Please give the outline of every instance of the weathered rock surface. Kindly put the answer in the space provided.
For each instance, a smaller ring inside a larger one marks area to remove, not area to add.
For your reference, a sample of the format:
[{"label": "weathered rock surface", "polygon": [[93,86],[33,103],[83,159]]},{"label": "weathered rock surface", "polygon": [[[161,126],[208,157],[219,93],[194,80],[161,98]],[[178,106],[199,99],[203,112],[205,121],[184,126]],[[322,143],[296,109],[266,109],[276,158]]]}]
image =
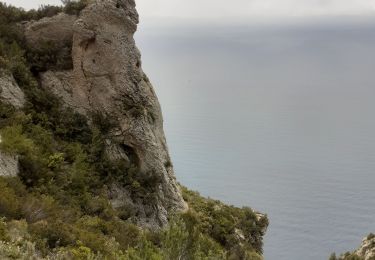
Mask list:
[{"label": "weathered rock surface", "polygon": [[160,106],[152,86],[141,67],[141,56],[135,44],[133,36],[137,28],[138,18],[134,0],[95,0],[84,9],[78,17],[73,16],[59,15],[26,25],[26,33],[27,41],[31,44],[37,44],[41,38],[54,42],[64,41],[71,39],[72,45],[73,71],[49,71],[41,75],[42,85],[50,90],[62,99],[66,105],[73,108],[78,112],[89,117],[93,112],[97,112],[116,120],[117,126],[111,130],[111,135],[108,141],[108,152],[114,160],[120,158],[131,161],[136,165],[140,174],[151,178],[155,177],[159,180],[155,191],[157,195],[156,200],[144,206],[144,201],[129,201],[128,191],[121,187],[115,185],[111,190],[114,206],[119,207],[131,203],[138,209],[139,224],[152,227],[162,226],[167,223],[167,212],[186,210],[187,206],[183,199],[175,178],[163,130],[163,120]]},{"label": "weathered rock surface", "polygon": [[22,108],[25,102],[25,97],[23,92],[17,84],[13,77],[13,76],[5,74],[0,74],[0,100],[5,103],[10,104],[17,108]]},{"label": "weathered rock surface", "polygon": [[362,244],[361,245],[358,249],[352,252],[348,252],[337,257],[333,254],[330,259],[343,260],[354,260],[352,259],[361,260],[375,260],[375,235],[372,233],[362,240]]},{"label": "weathered rock surface", "polygon": [[44,18],[40,20],[36,21],[29,22],[25,27],[25,35],[27,39],[30,46],[35,48],[42,47],[46,43],[52,43],[56,46],[62,47],[66,44],[71,42],[72,37],[73,33],[73,25],[77,17],[73,15],[69,15],[64,13],[60,13],[52,18]]},{"label": "weathered rock surface", "polygon": [[7,177],[16,177],[19,172],[18,159],[16,156],[12,156],[5,154],[2,152],[0,152],[0,176]]},{"label": "weathered rock surface", "polygon": [[368,237],[364,238],[360,247],[355,252],[356,255],[366,260],[374,260],[375,258],[375,235],[369,235]]},{"label": "weathered rock surface", "polygon": [[18,159],[16,156],[12,156],[4,154],[5,153],[0,152],[0,176],[9,177],[16,177],[19,171],[18,164]]}]

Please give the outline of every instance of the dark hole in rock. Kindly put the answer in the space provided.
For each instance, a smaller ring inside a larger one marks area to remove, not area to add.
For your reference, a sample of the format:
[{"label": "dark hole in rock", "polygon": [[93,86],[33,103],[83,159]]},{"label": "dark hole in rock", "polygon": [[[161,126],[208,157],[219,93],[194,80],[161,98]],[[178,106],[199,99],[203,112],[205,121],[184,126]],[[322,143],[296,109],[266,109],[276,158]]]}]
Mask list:
[{"label": "dark hole in rock", "polygon": [[96,61],[94,58],[92,61],[95,65]]},{"label": "dark hole in rock", "polygon": [[174,166],[173,165],[171,161],[169,160],[164,163],[165,168],[169,168]]},{"label": "dark hole in rock", "polygon": [[138,68],[140,68],[141,64],[141,62],[139,61],[137,61],[136,66]]},{"label": "dark hole in rock", "polygon": [[130,162],[130,164],[135,166],[138,167],[140,163],[139,158],[135,151],[132,147],[125,144],[121,144],[121,147],[127,156]]}]

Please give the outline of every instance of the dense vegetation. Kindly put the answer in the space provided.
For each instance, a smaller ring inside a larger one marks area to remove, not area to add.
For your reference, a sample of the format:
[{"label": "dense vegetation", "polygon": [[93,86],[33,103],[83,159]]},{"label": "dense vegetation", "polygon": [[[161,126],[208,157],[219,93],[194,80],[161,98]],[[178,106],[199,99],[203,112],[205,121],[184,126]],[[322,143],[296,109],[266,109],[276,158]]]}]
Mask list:
[{"label": "dense vegetation", "polygon": [[65,69],[71,65],[65,58],[61,60],[57,49],[49,45],[37,52],[28,48],[23,37],[19,22],[50,16],[62,11],[72,14],[78,14],[88,2],[84,1],[64,1],[64,7],[43,6],[38,10],[26,11],[0,3],[0,76],[6,74],[12,75],[26,95],[27,103],[22,110],[17,110],[10,105],[0,102],[0,132],[1,138],[0,149],[2,153],[18,156],[20,167],[19,177],[0,177],[0,259],[174,259],[261,259],[262,245],[262,231],[267,225],[267,219],[263,218],[260,224],[252,210],[247,208],[241,209],[225,205],[217,201],[202,198],[199,194],[183,189],[184,197],[191,209],[185,213],[170,217],[170,226],[165,230],[143,230],[135,225],[136,214],[131,208],[113,209],[108,197],[108,186],[116,181],[128,189],[133,196],[147,196],[152,192],[156,180],[150,180],[137,174],[137,168],[130,164],[122,161],[113,162],[106,157],[104,141],[113,123],[109,118],[98,113],[92,116],[94,123],[89,125],[86,118],[63,106],[59,99],[41,87],[38,82],[38,74],[47,69]]}]

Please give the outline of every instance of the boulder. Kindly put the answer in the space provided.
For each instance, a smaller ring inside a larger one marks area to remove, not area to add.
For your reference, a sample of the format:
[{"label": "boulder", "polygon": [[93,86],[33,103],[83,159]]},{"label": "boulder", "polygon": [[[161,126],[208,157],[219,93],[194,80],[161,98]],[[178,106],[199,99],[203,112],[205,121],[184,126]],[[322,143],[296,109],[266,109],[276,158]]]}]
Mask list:
[{"label": "boulder", "polygon": [[33,48],[38,49],[43,48],[45,43],[52,43],[56,47],[63,47],[72,41],[73,31],[73,25],[77,17],[74,15],[70,15],[63,13],[57,15],[52,17],[46,17],[42,19],[37,21],[33,21],[29,22],[24,25],[25,35],[28,45]]},{"label": "boulder", "polygon": [[18,175],[19,171],[18,158],[15,156],[8,155],[2,152],[0,152],[0,176],[3,177],[14,177]]},{"label": "boulder", "polygon": [[17,84],[13,77],[13,76],[7,74],[3,72],[1,72],[0,77],[0,100],[5,103],[10,104],[17,108],[21,108],[24,106],[25,102],[25,97],[23,92]]}]

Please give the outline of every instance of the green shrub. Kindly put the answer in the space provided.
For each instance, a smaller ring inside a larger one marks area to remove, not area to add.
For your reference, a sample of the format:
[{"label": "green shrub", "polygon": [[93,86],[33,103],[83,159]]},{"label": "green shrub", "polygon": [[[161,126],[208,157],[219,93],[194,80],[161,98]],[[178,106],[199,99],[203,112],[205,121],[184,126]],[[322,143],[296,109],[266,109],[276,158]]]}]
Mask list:
[{"label": "green shrub", "polygon": [[163,253],[164,259],[172,260],[175,259],[188,259],[189,256],[191,256],[191,251],[193,246],[193,242],[190,238],[189,233],[186,227],[184,222],[180,219],[176,219],[175,221],[170,221],[170,225],[168,230],[164,234],[162,245],[163,249]]},{"label": "green shrub", "polygon": [[6,44],[4,39],[0,38],[0,46],[1,66],[2,69],[11,73],[20,87],[24,88],[28,86],[36,86],[36,81],[32,76],[28,67],[26,59],[24,58],[25,52],[16,41],[16,39]]},{"label": "green shrub", "polygon": [[12,5],[7,5],[6,3],[0,2],[0,20],[4,23],[16,23],[24,21],[34,20],[38,20],[44,17],[50,17],[55,15],[62,11],[62,7],[47,5],[43,5],[39,8],[37,10],[33,9],[29,11],[25,11],[24,9],[11,6]]},{"label": "green shrub", "polygon": [[27,11],[26,16],[23,20],[37,20],[41,19],[45,17],[51,17],[56,15],[61,12],[62,12],[63,8],[59,6],[46,5],[42,5],[36,10],[32,9],[32,10]]},{"label": "green shrub", "polygon": [[14,115],[16,111],[15,109],[12,105],[4,103],[0,101],[0,128],[2,128],[10,124],[12,124],[11,123],[10,119],[13,118]]},{"label": "green shrub", "polygon": [[65,13],[72,15],[79,15],[82,10],[89,4],[89,0],[76,0],[78,1],[72,0],[62,0],[63,4],[65,5],[64,10]]},{"label": "green shrub", "polygon": [[[337,257],[335,253],[331,254],[330,258],[328,259],[331,260],[365,260],[365,259],[353,253],[348,252],[344,254],[338,257]],[[370,258],[369,260],[371,260]]]},{"label": "green shrub", "polygon": [[12,219],[14,218],[16,219],[20,217],[20,203],[21,205],[19,198],[12,188],[9,187],[7,182],[2,178],[0,178],[0,217],[4,217]]},{"label": "green shrub", "polygon": [[[258,218],[252,210],[248,208],[242,208],[242,209],[226,205],[218,201],[203,198],[197,193],[190,191],[183,187],[182,188],[184,199],[189,205],[194,214],[199,221],[199,225],[200,232],[209,236],[226,249],[230,251],[239,253],[244,255],[248,252],[254,251],[260,255],[262,252],[262,241],[263,231],[268,225],[268,217]],[[238,231],[243,235],[245,239],[240,239],[238,235]],[[237,246],[239,245],[243,245],[239,248]]]},{"label": "green shrub", "polygon": [[93,253],[91,249],[82,245],[79,246],[70,250],[70,252],[73,258],[77,260],[98,260],[103,259],[101,255],[100,254],[98,255],[94,253]]},{"label": "green shrub", "polygon": [[60,220],[58,220],[51,222],[45,221],[40,221],[30,225],[30,232],[35,236],[43,238],[46,242],[48,247],[51,248],[62,247],[67,246],[74,245],[76,241],[76,237],[74,235],[74,231],[71,225],[65,223]]},{"label": "green shrub", "polygon": [[225,259],[225,253],[221,246],[208,236],[201,233],[194,219],[193,223],[191,217],[181,216],[171,220],[168,229],[163,233],[161,246],[163,255],[163,259],[170,259],[168,260],[179,259]]},{"label": "green shrub", "polygon": [[160,249],[156,246],[145,236],[143,236],[139,242],[137,246],[129,248],[125,253],[124,258],[124,259],[129,260],[164,260],[163,255]]},{"label": "green shrub", "polygon": [[8,234],[7,227],[7,223],[5,222],[5,218],[0,218],[0,241],[9,241],[10,238]]},{"label": "green shrub", "polygon": [[23,241],[22,243],[8,242],[0,241],[0,259],[37,259],[38,254],[33,243],[29,241]]},{"label": "green shrub", "polygon": [[30,65],[31,71],[35,74],[49,70],[68,70],[73,68],[73,63],[71,54],[72,46],[71,42],[65,43],[63,47],[59,45],[57,45],[53,42],[44,42],[39,45],[37,49],[29,48],[26,56],[27,60]]},{"label": "green shrub", "polygon": [[23,155],[27,154],[32,153],[35,151],[35,147],[33,141],[25,136],[23,133],[22,126],[17,125],[15,126],[9,126],[4,128],[0,130],[1,141],[0,145],[0,149],[5,152],[11,154],[19,154]]},{"label": "green shrub", "polygon": [[91,113],[91,116],[93,123],[99,131],[101,135],[106,136],[107,136],[112,129],[118,126],[118,123],[114,122],[116,121],[108,115],[105,114],[99,111],[98,111]]}]

